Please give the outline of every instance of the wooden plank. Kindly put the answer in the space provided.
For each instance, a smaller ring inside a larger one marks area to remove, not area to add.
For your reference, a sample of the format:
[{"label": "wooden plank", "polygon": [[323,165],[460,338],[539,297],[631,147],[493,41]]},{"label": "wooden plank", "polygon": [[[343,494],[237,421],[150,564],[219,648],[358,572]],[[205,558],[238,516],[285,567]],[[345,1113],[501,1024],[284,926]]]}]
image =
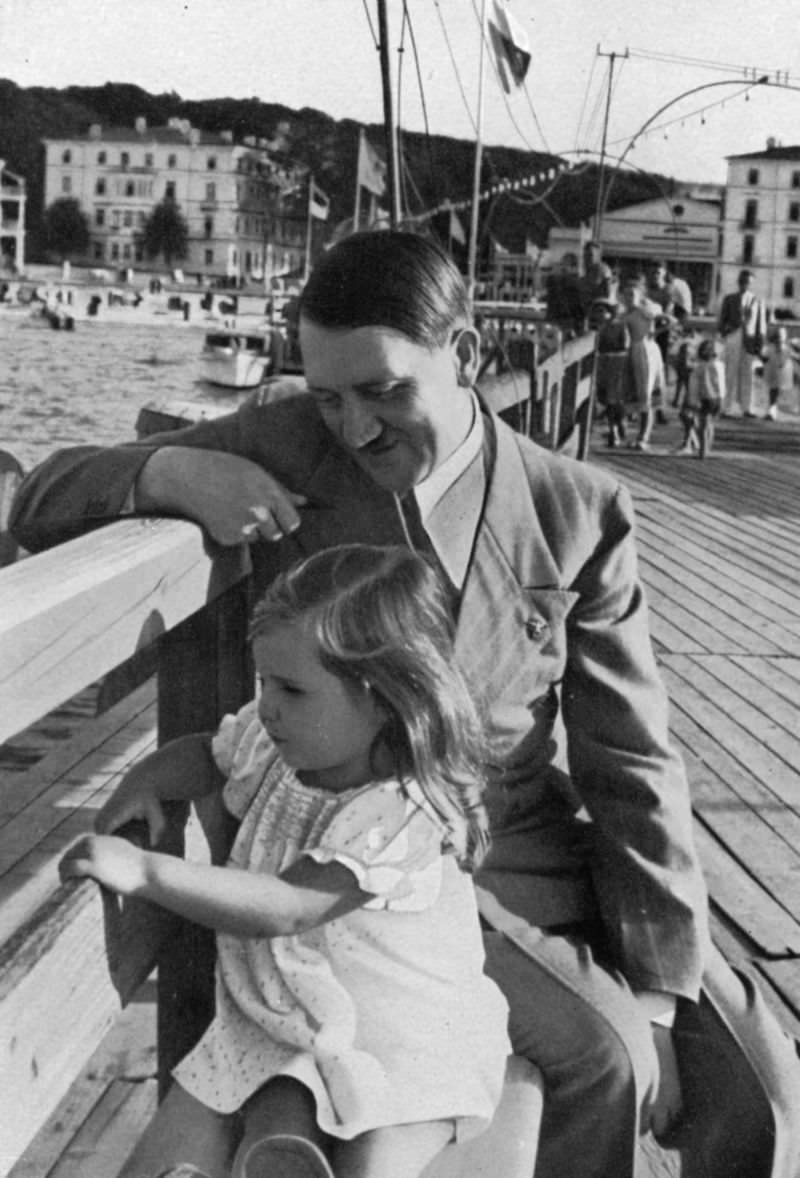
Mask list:
[{"label": "wooden plank", "polygon": [[158,945],[172,934],[173,920],[164,912],[144,903],[118,901],[105,894],[91,881],[64,885],[42,908],[38,914],[0,949],[0,1106],[4,1111],[0,1127],[0,1161],[11,1167],[70,1087],[86,1059],[96,1050],[122,1006],[142,984],[152,969]]},{"label": "wooden plank", "polygon": [[0,740],[11,737],[188,616],[244,575],[249,558],[243,548],[226,550],[214,561],[206,550],[201,530],[193,524],[171,520],[133,520],[120,522],[0,570]]},{"label": "wooden plank", "polygon": [[[10,1171],[8,1178],[54,1178],[61,1155],[80,1151],[86,1138],[81,1132],[89,1117],[115,1082],[120,1088],[124,1085],[149,1086],[150,1094],[145,1109],[136,1109],[137,1115],[132,1127],[137,1138],[155,1107],[156,1044],[155,1039],[155,1004],[153,983],[148,982],[116,1020],[109,1034],[90,1058],[62,1101]],[[121,1122],[118,1116],[113,1123],[113,1130],[95,1138],[98,1153],[111,1163],[106,1171],[107,1178],[116,1174],[126,1154],[125,1143],[119,1140]],[[129,1104],[126,1111],[134,1111]]]},{"label": "wooden plank", "polygon": [[781,961],[761,961],[757,962],[758,969],[771,983],[794,1014],[796,1020],[800,1023],[800,960],[795,958]]},{"label": "wooden plank", "polygon": [[740,869],[740,865],[700,822],[696,822],[694,829],[696,842],[710,894],[714,901],[739,928],[766,954],[777,956],[800,953],[800,926],[795,918],[776,902],[759,883]]},{"label": "wooden plank", "polygon": [[111,1085],[90,1115],[82,1129],[60,1159],[48,1178],[108,1178],[119,1173],[121,1165],[134,1148],[144,1127],[155,1112],[157,1105],[156,1080],[150,1080],[136,1085],[118,1081]]}]

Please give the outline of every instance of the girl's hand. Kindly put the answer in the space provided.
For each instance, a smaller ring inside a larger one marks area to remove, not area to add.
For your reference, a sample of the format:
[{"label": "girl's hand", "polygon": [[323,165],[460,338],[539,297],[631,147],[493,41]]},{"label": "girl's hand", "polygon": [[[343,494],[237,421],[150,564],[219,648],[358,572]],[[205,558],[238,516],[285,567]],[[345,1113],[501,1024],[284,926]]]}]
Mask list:
[{"label": "girl's hand", "polygon": [[123,838],[99,835],[87,835],[68,849],[59,864],[60,880],[88,877],[123,896],[131,896],[141,893],[146,887],[145,859],[146,853]]},{"label": "girl's hand", "polygon": [[164,810],[160,799],[146,787],[127,793],[124,784],[113,797],[100,810],[95,820],[95,828],[99,835],[111,834],[133,820],[145,821],[148,827],[150,846],[157,845],[165,829],[166,821]]}]

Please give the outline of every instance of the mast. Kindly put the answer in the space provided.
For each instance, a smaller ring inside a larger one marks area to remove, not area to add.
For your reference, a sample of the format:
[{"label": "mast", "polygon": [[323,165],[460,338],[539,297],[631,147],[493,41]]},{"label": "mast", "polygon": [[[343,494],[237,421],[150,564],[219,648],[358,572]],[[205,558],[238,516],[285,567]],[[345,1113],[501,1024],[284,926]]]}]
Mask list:
[{"label": "mast", "polygon": [[398,157],[397,138],[392,106],[391,77],[388,43],[388,25],[386,0],[378,0],[378,21],[380,45],[380,54],[387,161],[387,182],[391,228],[395,229],[399,226]]},{"label": "mast", "polygon": [[470,300],[474,299],[476,280],[476,268],[482,153],[483,96],[485,67],[486,0],[482,0],[480,23],[481,22],[478,93],[476,123],[476,141],[468,259],[467,289]]}]

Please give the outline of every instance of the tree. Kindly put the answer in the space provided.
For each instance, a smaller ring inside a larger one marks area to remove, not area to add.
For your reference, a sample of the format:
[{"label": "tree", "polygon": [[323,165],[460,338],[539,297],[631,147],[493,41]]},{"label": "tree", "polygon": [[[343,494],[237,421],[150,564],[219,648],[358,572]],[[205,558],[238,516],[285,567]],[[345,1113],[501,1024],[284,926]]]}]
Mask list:
[{"label": "tree", "polygon": [[47,248],[57,254],[62,262],[71,255],[84,254],[88,251],[90,240],[89,223],[77,200],[69,197],[63,197],[54,201],[45,211],[45,237]]},{"label": "tree", "polygon": [[166,198],[154,206],[142,229],[141,238],[144,251],[151,260],[161,254],[164,258],[165,265],[169,268],[174,259],[184,259],[188,253],[188,226],[176,203],[172,199]]}]

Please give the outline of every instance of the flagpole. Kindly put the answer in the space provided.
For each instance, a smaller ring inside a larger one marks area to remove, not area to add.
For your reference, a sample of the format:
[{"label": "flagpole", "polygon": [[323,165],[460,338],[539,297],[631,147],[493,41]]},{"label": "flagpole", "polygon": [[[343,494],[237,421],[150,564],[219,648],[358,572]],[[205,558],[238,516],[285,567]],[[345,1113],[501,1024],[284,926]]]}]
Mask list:
[{"label": "flagpole", "polygon": [[481,24],[478,93],[476,127],[476,142],[468,261],[467,287],[470,300],[474,300],[476,281],[476,268],[482,150],[483,92],[484,88],[485,60],[486,12],[487,0],[482,0],[480,26]]},{"label": "flagpole", "polygon": [[314,185],[313,176],[310,172],[309,175],[307,209],[306,246],[305,251],[304,274],[304,285],[308,278],[310,273],[311,261],[312,219],[312,201]]},{"label": "flagpole", "polygon": [[362,126],[359,130],[359,138],[357,162],[356,175],[356,187],[353,220],[353,228],[358,233],[360,226],[361,184],[360,183],[360,165],[362,156],[364,131]]}]

